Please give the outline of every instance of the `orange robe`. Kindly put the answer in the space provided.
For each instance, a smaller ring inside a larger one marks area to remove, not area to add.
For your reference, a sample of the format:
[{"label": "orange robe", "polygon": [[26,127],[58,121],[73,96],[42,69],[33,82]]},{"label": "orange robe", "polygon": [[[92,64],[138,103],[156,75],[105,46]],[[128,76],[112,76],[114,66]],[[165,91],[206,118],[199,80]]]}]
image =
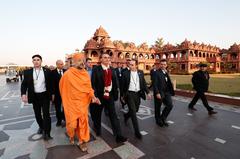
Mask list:
[{"label": "orange robe", "polygon": [[66,121],[66,127],[69,137],[73,138],[76,134],[78,137],[80,143],[84,142],[88,142],[90,138],[90,135],[88,119],[88,108],[92,98],[94,95],[94,90],[92,89],[90,77],[88,73],[85,69],[81,70],[79,70],[73,67],[72,67],[64,73],[60,81],[59,86],[60,92],[62,99]]}]

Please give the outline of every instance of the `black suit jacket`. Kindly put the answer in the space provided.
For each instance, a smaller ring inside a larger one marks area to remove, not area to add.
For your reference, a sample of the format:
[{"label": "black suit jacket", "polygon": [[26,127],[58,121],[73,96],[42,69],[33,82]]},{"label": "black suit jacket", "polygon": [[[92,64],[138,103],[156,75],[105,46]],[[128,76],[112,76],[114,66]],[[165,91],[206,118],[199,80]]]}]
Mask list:
[{"label": "black suit jacket", "polygon": [[153,81],[153,87],[154,93],[155,95],[159,93],[160,93],[161,97],[164,98],[167,91],[168,92],[173,96],[175,95],[175,93],[173,87],[172,82],[169,76],[168,77],[168,82],[166,82],[164,73],[162,73],[164,72],[160,69],[156,71],[153,77],[154,78]]},{"label": "black suit jacket", "polygon": [[121,78],[122,74],[122,69],[121,67],[119,71],[119,68],[115,68],[116,74],[119,80]]},{"label": "black suit jacket", "polygon": [[[99,66],[94,67],[92,71],[91,81],[92,85],[92,87],[94,90],[94,92],[95,96],[101,99],[103,98],[104,94],[104,71],[101,65],[97,65]],[[110,67],[110,68],[112,72],[112,90],[110,92],[110,99],[112,96],[115,101],[118,99],[118,90],[119,86],[116,73],[114,68]]]},{"label": "black suit jacket", "polygon": [[157,70],[155,69],[151,69],[150,74],[150,78],[152,82],[153,80],[153,79]]},{"label": "black suit jacket", "polygon": [[[21,95],[27,94],[28,96],[28,103],[32,103],[33,102],[35,97],[34,95],[34,91],[33,76],[33,67],[32,69],[26,70],[24,72],[24,78],[21,85]],[[45,68],[43,68],[45,79],[46,87],[46,91],[49,98],[49,100],[51,100],[53,92],[52,81],[51,75],[51,71],[49,69]]]},{"label": "black suit jacket", "polygon": [[[121,91],[121,97],[125,97],[127,92],[129,88],[130,82],[130,76],[131,72],[130,70],[126,70],[125,72],[124,70],[122,77],[121,89],[120,93]],[[140,85],[140,90],[139,94],[142,99],[146,100],[146,92],[148,95],[149,91],[148,88],[146,84],[146,81],[145,80],[143,71],[139,70],[137,71],[138,73]]]},{"label": "black suit jacket", "polygon": [[[52,75],[53,87],[53,93],[57,99],[58,98],[62,96],[60,96],[59,86],[59,82],[61,78],[60,74],[59,74],[57,69],[55,69],[52,71]],[[63,73],[67,70],[63,69]]]},{"label": "black suit jacket", "polygon": [[209,85],[209,81],[210,77],[208,72],[206,71],[204,72],[200,70],[193,73],[192,81],[193,87],[196,91],[203,92],[207,92],[208,90]]}]

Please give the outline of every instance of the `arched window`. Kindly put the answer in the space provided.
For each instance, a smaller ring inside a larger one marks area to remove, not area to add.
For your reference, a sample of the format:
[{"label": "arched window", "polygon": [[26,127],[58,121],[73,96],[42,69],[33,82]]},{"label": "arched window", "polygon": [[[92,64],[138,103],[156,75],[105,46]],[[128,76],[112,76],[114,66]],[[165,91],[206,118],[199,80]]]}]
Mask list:
[{"label": "arched window", "polygon": [[98,57],[98,53],[96,51],[92,51],[91,53],[91,57]]},{"label": "arched window", "polygon": [[130,54],[128,53],[126,53],[125,56],[125,58],[130,58]]}]

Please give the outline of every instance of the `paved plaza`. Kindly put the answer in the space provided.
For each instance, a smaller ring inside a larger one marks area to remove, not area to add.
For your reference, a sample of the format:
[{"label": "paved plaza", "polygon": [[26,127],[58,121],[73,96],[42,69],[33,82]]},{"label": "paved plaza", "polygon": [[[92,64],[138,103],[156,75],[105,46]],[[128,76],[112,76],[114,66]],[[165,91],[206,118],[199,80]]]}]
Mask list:
[{"label": "paved plaza", "polygon": [[[185,159],[240,159],[240,107],[210,102],[211,105],[218,111],[218,115],[209,116],[200,101],[196,106],[198,111],[194,112],[190,112],[186,107],[191,99],[179,96],[174,96],[174,107],[168,119],[169,127],[162,128],[155,124],[154,116],[153,101],[142,101],[138,116],[140,129],[143,136],[142,140],[135,138],[131,121],[130,119],[126,126],[123,121],[123,111],[118,101],[116,103],[117,112],[121,122],[121,127],[124,135],[129,138],[128,142],[121,144],[117,144],[112,134],[110,123],[103,113],[102,129],[102,133],[101,137],[96,137],[95,133],[91,130],[91,139],[88,145],[88,150],[85,154],[76,146],[70,145],[66,136],[64,127],[56,127],[56,120],[54,106],[51,106],[52,128],[51,134],[54,139],[47,142],[42,139],[40,135],[36,134],[38,127],[33,114],[32,105],[23,104],[20,99],[20,82],[6,84],[4,75],[0,75],[0,159],[67,159],[86,159],[90,158],[97,159]],[[89,120],[91,128],[92,126],[91,120]]]}]

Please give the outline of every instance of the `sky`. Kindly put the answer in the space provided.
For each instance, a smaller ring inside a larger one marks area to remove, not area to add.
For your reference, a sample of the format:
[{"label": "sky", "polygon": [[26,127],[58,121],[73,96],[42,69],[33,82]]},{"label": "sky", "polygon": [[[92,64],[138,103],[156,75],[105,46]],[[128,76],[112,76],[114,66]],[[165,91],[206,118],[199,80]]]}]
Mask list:
[{"label": "sky", "polygon": [[221,48],[228,48],[234,43],[240,44],[240,8],[240,0],[172,0],[116,0],[89,0],[85,1],[81,0],[0,0],[0,65],[11,63],[15,63],[21,65],[31,65],[31,57],[35,54],[40,54],[43,58],[43,64],[54,65],[57,59],[65,60],[65,55],[73,53],[76,48],[82,50],[87,40],[91,38],[96,30],[101,25],[108,33],[112,40],[120,40],[134,42],[137,46],[146,41],[149,46],[153,45],[157,38],[162,37],[165,43],[169,42],[173,44],[180,43],[186,38],[192,41],[203,42],[207,44],[215,45]]}]

